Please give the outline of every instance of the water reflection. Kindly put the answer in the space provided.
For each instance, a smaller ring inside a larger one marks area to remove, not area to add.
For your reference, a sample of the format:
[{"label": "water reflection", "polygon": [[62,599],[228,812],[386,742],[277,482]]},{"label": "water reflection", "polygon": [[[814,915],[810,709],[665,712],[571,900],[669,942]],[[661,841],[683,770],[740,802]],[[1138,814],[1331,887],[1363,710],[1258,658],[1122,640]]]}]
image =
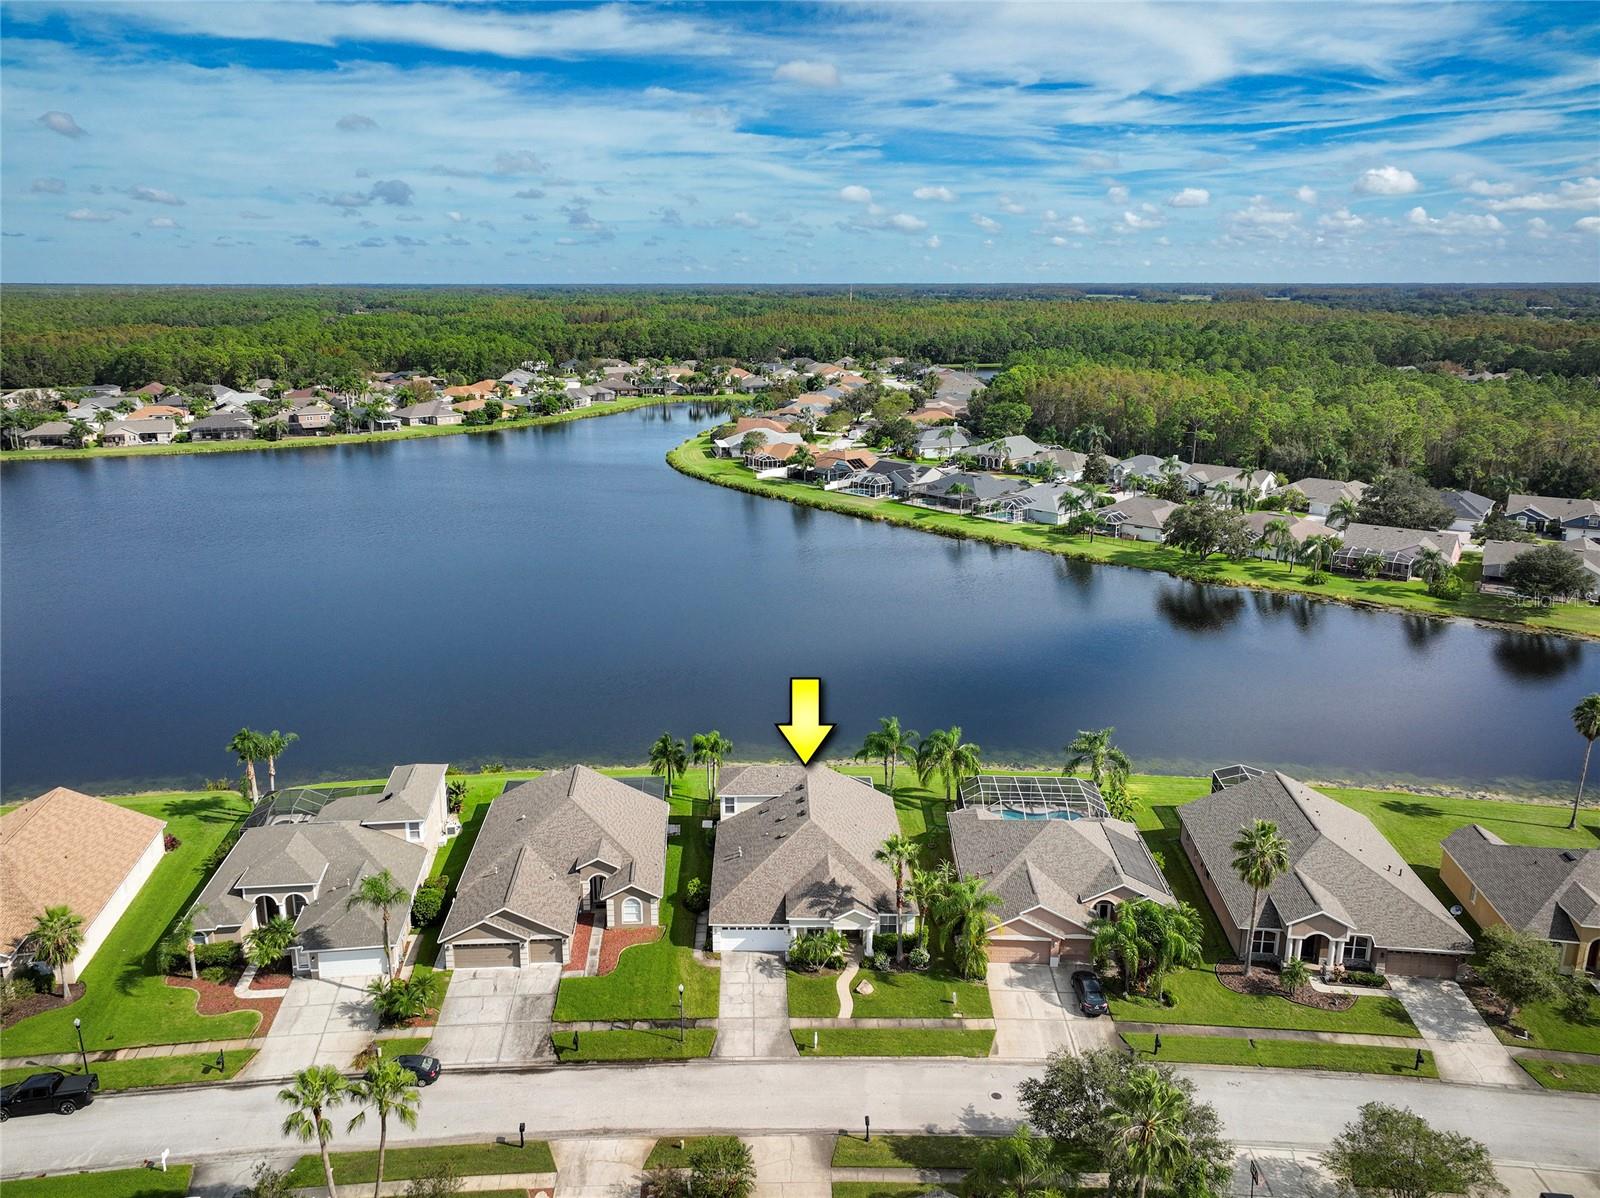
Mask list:
[{"label": "water reflection", "polygon": [[1174,627],[1182,631],[1199,632],[1220,631],[1234,622],[1245,607],[1244,596],[1236,590],[1208,587],[1188,581],[1163,585],[1157,599],[1157,611]]},{"label": "water reflection", "polygon": [[1451,621],[1412,614],[1408,614],[1399,617],[1406,641],[1411,648],[1420,652],[1428,650],[1432,643],[1442,637],[1450,630]]},{"label": "water reflection", "polygon": [[1584,644],[1571,638],[1516,632],[1497,633],[1493,653],[1497,663],[1505,673],[1514,679],[1529,681],[1545,681],[1559,677],[1581,664],[1584,654]]},{"label": "water reflection", "polygon": [[1302,633],[1313,632],[1327,608],[1325,603],[1316,602],[1300,595],[1267,591],[1249,591],[1251,604],[1257,615],[1263,618],[1286,618],[1292,626]]}]

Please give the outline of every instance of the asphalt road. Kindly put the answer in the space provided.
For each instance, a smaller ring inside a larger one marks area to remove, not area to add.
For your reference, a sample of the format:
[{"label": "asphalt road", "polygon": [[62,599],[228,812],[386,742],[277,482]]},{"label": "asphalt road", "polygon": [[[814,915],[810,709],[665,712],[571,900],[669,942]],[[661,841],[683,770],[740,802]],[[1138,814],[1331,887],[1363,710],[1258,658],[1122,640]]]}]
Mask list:
[{"label": "asphalt road", "polygon": [[[870,1113],[875,1131],[1007,1131],[1019,1116],[1015,1086],[1038,1065],[973,1061],[836,1061],[717,1062],[623,1067],[573,1067],[546,1071],[448,1074],[424,1093],[418,1130],[391,1128],[391,1141],[480,1141],[515,1134],[518,1121],[526,1121],[530,1135],[666,1133],[724,1130],[750,1133],[855,1130]],[[1600,1097],[1344,1075],[1269,1073],[1195,1067],[1184,1070],[1218,1109],[1232,1138],[1255,1146],[1312,1149],[1324,1147],[1365,1101],[1411,1106],[1435,1123],[1482,1139],[1496,1160],[1573,1168],[1600,1169]],[[264,1156],[295,1148],[278,1133],[283,1114],[273,1085],[108,1096],[72,1117],[37,1116],[9,1121],[0,1135],[0,1175],[10,1177],[48,1171],[133,1165],[170,1147],[174,1161]],[[375,1120],[357,1135],[345,1135],[343,1112],[335,1112],[338,1147],[375,1144]]]}]

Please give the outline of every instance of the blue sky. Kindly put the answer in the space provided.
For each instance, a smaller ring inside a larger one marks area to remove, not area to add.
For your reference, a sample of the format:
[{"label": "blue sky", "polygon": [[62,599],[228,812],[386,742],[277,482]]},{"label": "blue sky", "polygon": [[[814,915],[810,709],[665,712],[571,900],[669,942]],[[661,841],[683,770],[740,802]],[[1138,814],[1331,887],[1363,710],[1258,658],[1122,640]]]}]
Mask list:
[{"label": "blue sky", "polygon": [[609,4],[585,6],[359,3],[4,3],[0,54],[0,268],[6,281],[380,282],[1593,281],[1600,277],[1600,12],[1588,4]]}]

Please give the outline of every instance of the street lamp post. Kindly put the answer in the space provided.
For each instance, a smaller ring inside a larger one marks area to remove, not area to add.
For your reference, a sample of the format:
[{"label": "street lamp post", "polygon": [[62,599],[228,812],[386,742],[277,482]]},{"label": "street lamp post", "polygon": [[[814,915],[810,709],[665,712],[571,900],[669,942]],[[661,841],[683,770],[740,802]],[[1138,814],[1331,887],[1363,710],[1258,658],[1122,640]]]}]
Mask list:
[{"label": "street lamp post", "polygon": [[679,1011],[679,1036],[680,1044],[684,1043],[685,1039],[684,996],[684,984],[680,982],[677,987]]},{"label": "street lamp post", "polygon": [[80,1018],[74,1017],[73,1024],[76,1032],[80,1050],[80,1057],[82,1062],[83,1072],[87,1075],[89,1071],[87,1057]]}]

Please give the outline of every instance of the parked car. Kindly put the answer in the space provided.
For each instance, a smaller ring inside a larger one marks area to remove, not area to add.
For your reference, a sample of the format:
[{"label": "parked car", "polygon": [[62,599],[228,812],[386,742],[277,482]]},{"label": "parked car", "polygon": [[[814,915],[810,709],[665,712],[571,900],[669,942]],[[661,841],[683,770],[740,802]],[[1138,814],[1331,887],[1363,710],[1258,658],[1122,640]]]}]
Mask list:
[{"label": "parked car", "polygon": [[98,1074],[68,1074],[57,1070],[33,1075],[0,1089],[0,1123],[13,1116],[50,1112],[69,1115],[92,1102],[94,1093],[99,1087]]},{"label": "parked car", "polygon": [[439,1076],[442,1068],[441,1063],[436,1057],[420,1054],[403,1054],[395,1058],[400,1066],[409,1071],[416,1077],[419,1084],[424,1086],[431,1085]]},{"label": "parked car", "polygon": [[1107,1014],[1109,1009],[1099,980],[1093,972],[1086,970],[1080,970],[1073,973],[1071,982],[1082,1013],[1089,1016],[1097,1016]]}]

